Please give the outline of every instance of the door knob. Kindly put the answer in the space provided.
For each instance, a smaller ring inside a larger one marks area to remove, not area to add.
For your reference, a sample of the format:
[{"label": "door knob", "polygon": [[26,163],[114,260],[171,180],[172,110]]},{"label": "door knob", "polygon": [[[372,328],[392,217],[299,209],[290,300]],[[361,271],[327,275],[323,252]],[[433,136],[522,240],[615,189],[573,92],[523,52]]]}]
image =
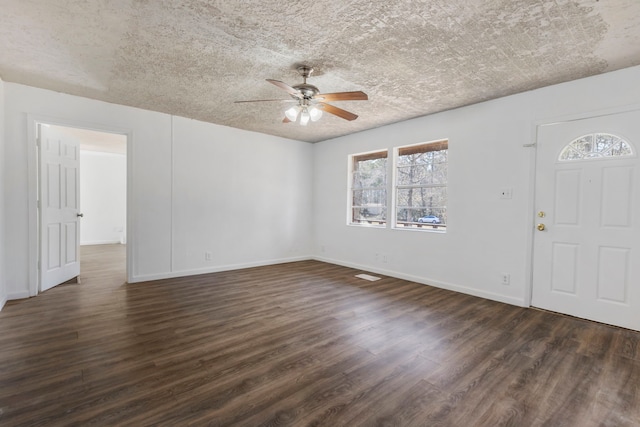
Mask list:
[{"label": "door knob", "polygon": [[540,231],[544,231],[545,229],[545,224],[544,224],[541,223],[537,225],[537,229]]},{"label": "door knob", "polygon": [[76,213],[77,217],[83,217],[84,216],[83,213],[77,213],[77,215]]}]

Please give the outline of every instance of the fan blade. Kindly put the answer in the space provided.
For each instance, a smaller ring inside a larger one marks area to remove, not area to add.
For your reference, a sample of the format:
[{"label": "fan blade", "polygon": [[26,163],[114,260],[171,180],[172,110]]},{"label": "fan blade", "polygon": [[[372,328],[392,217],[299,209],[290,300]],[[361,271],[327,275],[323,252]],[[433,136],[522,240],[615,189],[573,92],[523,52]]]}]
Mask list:
[{"label": "fan blade", "polygon": [[280,88],[284,90],[290,94],[298,98],[302,97],[301,96],[300,92],[292,87],[281,81],[271,79],[267,79],[265,80]]},{"label": "fan blade", "polygon": [[294,102],[294,100],[290,99],[262,99],[260,100],[248,100],[234,101],[234,103],[240,103],[259,102]]},{"label": "fan blade", "polygon": [[286,117],[284,117],[282,121],[284,123],[289,123],[292,121],[290,120]]},{"label": "fan blade", "polygon": [[355,120],[358,116],[350,112],[326,103],[321,102],[315,105],[319,106],[328,113],[335,115],[342,118],[350,121]]},{"label": "fan blade", "polygon": [[354,91],[352,92],[345,92],[331,93],[319,94],[314,97],[316,99],[320,99],[324,101],[328,101],[359,100],[368,100],[367,94],[361,91]]}]

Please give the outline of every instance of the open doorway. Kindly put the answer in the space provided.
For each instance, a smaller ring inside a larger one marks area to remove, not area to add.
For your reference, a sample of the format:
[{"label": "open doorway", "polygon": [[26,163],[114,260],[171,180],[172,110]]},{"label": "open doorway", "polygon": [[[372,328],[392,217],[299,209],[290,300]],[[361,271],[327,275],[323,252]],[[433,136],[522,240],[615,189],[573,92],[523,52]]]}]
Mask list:
[{"label": "open doorway", "polygon": [[[79,276],[85,277],[83,254],[104,252],[125,254],[126,250],[127,228],[127,135],[57,125],[41,124],[39,149],[40,175],[39,179],[40,197],[39,227],[40,231],[40,292],[69,280],[73,281]],[[122,275],[126,277],[126,256],[109,258],[121,260],[116,267],[122,271]],[[72,274],[56,274],[75,264]],[[66,215],[67,219],[57,220],[56,217]]]}]

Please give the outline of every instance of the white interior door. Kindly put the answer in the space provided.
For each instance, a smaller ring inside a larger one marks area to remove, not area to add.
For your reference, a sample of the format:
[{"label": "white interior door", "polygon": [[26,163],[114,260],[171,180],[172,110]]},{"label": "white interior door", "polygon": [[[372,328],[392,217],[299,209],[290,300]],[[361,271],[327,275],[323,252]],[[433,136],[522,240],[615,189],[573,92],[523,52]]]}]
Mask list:
[{"label": "white interior door", "polygon": [[640,331],[640,192],[640,170],[637,150],[640,145],[640,110],[573,121],[540,126],[538,130],[536,185],[536,214],[537,224],[534,241],[532,306]]},{"label": "white interior door", "polygon": [[79,251],[79,160],[79,142],[64,134],[57,128],[39,124],[40,180],[39,196],[40,206],[40,291],[44,291],[78,276],[80,272]]}]

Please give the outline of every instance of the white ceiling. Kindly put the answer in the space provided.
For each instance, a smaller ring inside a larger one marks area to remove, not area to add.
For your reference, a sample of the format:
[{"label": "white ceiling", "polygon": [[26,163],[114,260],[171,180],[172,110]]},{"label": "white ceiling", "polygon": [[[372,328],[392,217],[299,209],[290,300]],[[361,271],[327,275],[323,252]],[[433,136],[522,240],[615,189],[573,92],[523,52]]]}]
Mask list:
[{"label": "white ceiling", "polygon": [[[640,0],[303,0],[0,0],[0,76],[3,80],[310,142],[319,141],[416,117],[536,88],[640,64]],[[309,82],[326,92],[361,90],[369,94],[370,101],[339,101],[332,103],[361,116],[351,123],[326,113],[321,120],[306,127],[282,123],[283,107],[280,103],[233,104],[237,100],[289,97],[264,79],[279,79],[291,85],[302,82],[294,68],[303,63],[317,68]]]}]

